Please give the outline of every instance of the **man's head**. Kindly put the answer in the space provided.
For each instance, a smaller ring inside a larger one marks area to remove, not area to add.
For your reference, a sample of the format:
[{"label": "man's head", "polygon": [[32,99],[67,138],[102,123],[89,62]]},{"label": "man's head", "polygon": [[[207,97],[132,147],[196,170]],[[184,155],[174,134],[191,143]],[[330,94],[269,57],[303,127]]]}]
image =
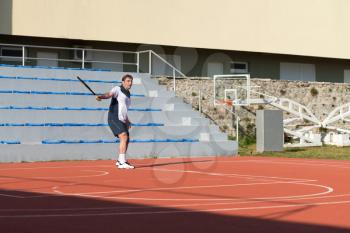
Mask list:
[{"label": "man's head", "polygon": [[126,90],[130,90],[132,86],[133,82],[133,76],[129,74],[127,74],[123,76],[122,79],[122,85]]}]

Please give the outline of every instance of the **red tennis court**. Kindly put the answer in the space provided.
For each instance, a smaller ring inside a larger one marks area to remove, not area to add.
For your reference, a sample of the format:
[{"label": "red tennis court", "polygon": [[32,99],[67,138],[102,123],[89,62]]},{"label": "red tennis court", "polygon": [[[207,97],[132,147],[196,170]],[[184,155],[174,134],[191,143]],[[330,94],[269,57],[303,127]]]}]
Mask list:
[{"label": "red tennis court", "polygon": [[88,161],[0,164],[0,231],[4,233],[33,232],[182,232],[337,232],[350,232],[350,188],[349,184],[350,170],[350,161],[344,161],[247,157],[227,158],[204,157],[180,159],[149,159],[132,161],[138,168],[134,170],[118,170],[111,161]]}]

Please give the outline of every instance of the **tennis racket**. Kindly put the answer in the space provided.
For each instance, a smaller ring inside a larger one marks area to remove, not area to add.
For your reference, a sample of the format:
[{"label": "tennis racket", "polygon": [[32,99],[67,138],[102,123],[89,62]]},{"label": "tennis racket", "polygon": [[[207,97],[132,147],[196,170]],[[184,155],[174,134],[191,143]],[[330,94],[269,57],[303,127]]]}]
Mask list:
[{"label": "tennis racket", "polygon": [[78,75],[77,78],[93,95],[96,95],[96,93],[82,80]]}]

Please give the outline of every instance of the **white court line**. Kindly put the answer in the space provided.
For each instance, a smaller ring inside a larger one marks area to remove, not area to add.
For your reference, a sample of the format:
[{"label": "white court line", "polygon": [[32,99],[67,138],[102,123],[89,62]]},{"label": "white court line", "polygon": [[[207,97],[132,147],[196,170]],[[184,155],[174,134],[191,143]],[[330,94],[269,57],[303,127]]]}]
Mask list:
[{"label": "white court line", "polygon": [[[198,201],[198,200],[202,201],[204,200],[208,201],[229,200],[233,200],[229,198],[224,198],[196,199],[179,199],[171,198],[173,199],[157,198],[144,198],[112,197],[108,197],[93,195],[91,194],[107,194],[135,192],[156,191],[172,190],[185,189],[212,188],[225,187],[246,186],[253,185],[260,185],[283,184],[297,184],[313,186],[320,187],[325,189],[328,191],[312,194],[294,196],[270,197],[275,199],[280,198],[303,197],[325,195],[334,191],[331,187],[321,185],[304,183],[302,183],[306,181],[310,182],[316,180],[299,180],[295,179],[295,181],[279,181],[269,182],[249,183],[239,184],[217,185],[193,186],[170,187],[164,188],[138,189],[120,190],[99,192],[77,193],[65,193],[56,189],[55,192],[63,195],[67,195],[78,196],[99,198],[112,199],[142,200],[147,200],[170,201]],[[236,174],[225,174],[217,173],[201,172],[186,170],[159,169],[158,169],[169,172],[188,172],[193,173],[193,172],[201,174],[216,176],[218,175],[223,176],[238,175]],[[245,178],[250,177],[249,175],[241,175]],[[267,177],[269,178],[282,178],[280,177]],[[284,179],[292,180],[292,178],[286,178]],[[265,177],[267,176],[258,176],[261,177]],[[257,177],[256,175],[251,177]]]},{"label": "white court line", "polygon": [[[86,197],[89,197],[106,199],[127,200],[133,200],[154,201],[218,201],[237,200],[237,198],[161,198],[131,197],[108,197],[95,195],[85,194],[70,194],[62,193],[60,194],[67,195]],[[257,200],[272,199],[276,199],[281,200],[291,198],[298,198],[309,197],[325,195],[330,193],[334,191],[333,188],[326,186],[314,184],[301,183],[295,182],[276,182],[272,183],[264,183],[268,185],[273,184],[293,184],[300,185],[313,186],[320,187],[326,189],[326,191],[317,193],[301,195],[289,196],[266,197],[255,198],[252,198]],[[258,185],[259,183],[255,184]]]},{"label": "white court line", "polygon": [[[300,198],[298,199],[307,198],[312,198],[310,197],[312,196],[316,196],[323,195],[329,193],[333,191],[333,189],[329,187],[315,184],[305,184],[295,181],[292,181],[288,182],[271,182],[267,184],[278,183],[292,183],[296,184],[309,185],[322,187],[328,189],[326,192],[313,194],[309,195],[291,196],[287,197],[289,196],[280,197],[281,199],[294,198]],[[127,213],[112,213],[113,214],[114,215],[129,214],[150,214],[159,213],[157,212],[133,212],[129,213],[125,212]],[[204,212],[211,211],[221,211],[234,210],[245,209],[243,208],[232,208],[230,209],[219,209],[199,210],[200,211],[206,211]],[[71,216],[91,216],[84,214],[73,215],[69,214],[70,215],[49,215],[51,216],[45,215],[45,217]],[[25,215],[26,217],[30,216],[35,217],[42,217],[42,215]],[[104,215],[110,215],[111,213],[103,213],[98,215],[106,216]],[[208,173],[206,174],[213,175],[217,175],[221,173]],[[186,212],[198,212],[198,210],[196,211],[180,211],[181,213]],[[267,197],[261,199],[261,201],[266,201]],[[270,206],[270,208],[278,208],[278,206]],[[9,217],[21,217],[21,216],[6,216]],[[276,199],[279,197],[271,197],[271,199]],[[171,211],[171,213],[174,213],[179,211]],[[248,207],[251,208],[261,208],[259,207]],[[323,198],[321,197],[312,197],[313,198]],[[97,216],[94,214],[90,215],[93,216]],[[243,176],[247,177],[247,174]],[[322,196],[326,198],[328,196]],[[257,200],[257,197],[253,199]],[[266,209],[266,206],[262,207]],[[162,214],[165,211],[161,211]],[[228,175],[226,174],[220,174],[223,175]],[[285,178],[288,179],[293,179],[291,178]],[[303,204],[306,205],[311,205],[309,204]],[[5,216],[0,216],[1,217],[7,217]],[[165,213],[170,213],[169,211]],[[280,177],[275,177],[278,178],[282,178]],[[120,190],[123,191],[127,191],[125,190]],[[284,205],[287,206],[291,206],[289,205]],[[250,184],[246,184],[244,185],[248,185]],[[214,199],[209,199],[212,200]],[[211,203],[214,204],[216,203]],[[155,208],[157,207],[152,207]]]},{"label": "white court line", "polygon": [[245,175],[232,173],[226,173],[228,174],[222,173],[217,173],[207,172],[188,170],[183,170],[169,169],[153,168],[153,170],[165,171],[174,172],[180,172],[191,173],[208,175],[217,176],[234,177],[253,178],[275,179],[286,180],[291,180],[301,182],[313,182],[318,180],[305,179],[293,178],[280,177],[268,176],[267,176]]},{"label": "white court line", "polygon": [[[83,171],[94,172],[98,172],[102,174],[93,175],[81,176],[63,177],[30,177],[30,179],[53,179],[58,178],[62,179],[62,178],[66,179],[71,178],[84,178],[97,177],[104,176],[110,174],[110,173],[106,171],[88,170],[80,170]],[[51,195],[49,194],[40,195],[28,196],[12,195],[0,193],[0,196],[3,196],[17,198],[28,198],[41,197],[45,197]],[[55,186],[51,188],[55,193],[55,188],[59,187],[60,186]],[[15,179],[19,179],[21,178],[17,178]],[[21,191],[23,190],[19,190],[17,191]],[[61,194],[63,193],[59,193],[57,194]],[[11,191],[13,191],[12,189]],[[14,191],[16,191],[15,189]]]},{"label": "white court line", "polygon": [[[182,170],[180,170],[162,169],[156,168],[152,168],[153,170],[157,170],[175,172],[182,172],[195,173],[208,175],[219,176],[235,177],[254,178],[259,178],[280,179],[293,180],[296,182],[312,182],[317,180],[298,179],[292,178],[279,177],[259,176],[246,175],[234,174],[211,173],[202,172],[198,171]],[[107,167],[112,167],[109,165],[97,165],[93,166],[73,166],[53,167],[40,167],[43,168],[68,168],[87,167],[102,167],[100,166]],[[58,190],[55,190],[55,193],[64,194]],[[95,194],[100,193],[102,192],[97,192],[93,193],[85,193],[88,194]],[[38,197],[47,196],[45,195],[42,195],[38,196],[31,196],[34,197]],[[38,169],[36,168],[24,168],[25,169]],[[119,192],[117,191],[113,191],[111,192],[107,192],[105,193]],[[10,196],[19,198],[17,197],[19,196],[10,195]],[[227,162],[236,162],[234,161],[225,161]],[[125,190],[121,190],[121,192],[125,192]],[[106,174],[99,174],[102,175],[108,175]],[[250,160],[253,161],[258,161],[256,160]],[[27,198],[25,197],[20,197],[23,198]],[[220,161],[223,162],[225,162],[224,161]],[[24,169],[22,168],[20,168],[20,169]],[[2,169],[5,170],[7,169]],[[102,171],[105,172],[107,171]]]},{"label": "white court line", "polygon": [[15,198],[24,198],[22,196],[14,195],[12,195],[0,193],[0,196],[10,197]]},{"label": "white court line", "polygon": [[277,161],[273,161],[255,160],[244,160],[240,161],[219,161],[222,163],[256,163],[275,164],[291,165],[306,166],[314,166],[327,167],[342,168],[349,169],[350,167],[350,163],[349,166],[344,166],[344,164],[339,164],[333,165],[335,164],[320,163],[316,163],[306,162],[308,163],[300,162],[291,162]]},{"label": "white court line", "polygon": [[[270,157],[265,158],[260,160],[269,161],[267,160],[271,161],[290,162],[294,162],[309,163],[313,164],[314,163],[328,164],[343,165],[349,165],[350,167],[350,160],[345,160],[319,159],[314,159],[302,158],[298,159],[292,158],[286,158]],[[258,161],[261,159],[252,159],[246,158],[249,160],[254,160]],[[228,160],[223,160],[226,161],[230,161]],[[269,159],[270,158],[272,159]]]},{"label": "white court line", "polygon": [[297,179],[280,177],[260,176],[243,175],[237,174],[228,174],[218,173],[204,172],[188,170],[175,170],[171,169],[148,168],[142,170],[157,170],[169,172],[176,172],[195,173],[204,175],[217,176],[232,177],[255,178],[261,178],[278,179],[293,180],[289,182],[274,181],[272,182],[246,183],[242,184],[216,185],[194,186],[169,187],[165,188],[138,189],[120,190],[111,191],[97,192],[78,193],[74,194],[75,193],[65,194],[68,195],[79,195],[102,194],[120,193],[131,192],[154,191],[170,190],[183,189],[206,188],[225,187],[229,187],[238,186],[266,184],[282,183],[286,183],[309,182],[313,182],[318,180]]},{"label": "white court line", "polygon": [[[331,166],[338,167],[337,165],[340,165],[340,168],[350,168],[350,162],[348,164],[346,160],[344,163],[335,161],[327,161],[323,163],[316,163],[319,161],[315,160],[311,160],[305,159],[305,161],[302,161],[289,158],[284,158],[289,161],[284,161],[279,159],[273,160],[274,158],[269,159],[268,157],[267,160],[262,160],[264,159],[258,160],[251,159],[247,160],[234,160],[236,161],[228,160],[215,160],[216,163],[242,163],[257,162],[266,163],[277,164],[282,163],[280,164],[301,165],[323,166]],[[46,169],[50,169],[71,168],[97,168],[102,167],[107,168],[111,168],[114,166],[112,165],[85,165],[83,166],[52,166],[42,167],[20,168],[0,168],[0,171],[13,170],[27,170]],[[201,161],[201,163],[211,163],[214,161]],[[141,166],[154,165],[152,164],[142,164]],[[330,165],[330,163],[332,163],[337,164],[335,165]],[[349,166],[349,167],[344,167],[344,164]],[[201,157],[204,158],[213,158],[211,157]],[[200,157],[195,157],[198,158],[202,158]],[[142,168],[137,168],[140,169],[144,169]],[[191,162],[195,162],[197,161],[193,161]]]},{"label": "white court line", "polygon": [[279,184],[284,183],[282,184],[289,183],[293,183],[291,184],[298,183],[293,181],[287,182],[282,182],[276,181],[274,182],[270,182],[250,183],[244,183],[220,185],[212,185],[192,186],[183,186],[177,187],[157,188],[137,189],[126,189],[122,190],[106,191],[97,192],[77,193],[66,193],[60,192],[61,194],[70,195],[88,196],[91,194],[104,194],[121,193],[138,192],[157,191],[174,190],[195,189],[210,188],[231,187],[240,186],[261,185]]},{"label": "white court line", "polygon": [[[163,206],[133,206],[111,207],[94,207],[88,208],[90,207],[82,208],[72,208],[42,209],[0,209],[0,212],[7,212],[28,211],[26,212],[32,211],[36,212],[43,211],[69,211],[92,210],[108,210],[131,209],[143,209],[166,208],[186,207],[201,206],[205,206],[237,204],[247,204],[266,202],[274,202],[274,199],[265,199],[257,200],[256,198],[248,199],[250,198],[241,200],[248,200],[246,201],[234,201],[226,202],[206,203],[184,204],[171,205]],[[321,196],[313,197],[291,198],[288,199],[278,200],[278,202],[293,201],[300,200],[317,199],[334,198],[341,197],[350,196],[350,194],[341,194],[337,195]]]},{"label": "white court line", "polygon": [[[80,214],[82,213],[76,214],[35,214],[17,215],[13,216],[9,215],[0,215],[0,218],[37,218],[60,217],[77,217],[100,216],[108,216],[131,215],[143,215],[166,214],[190,213],[209,212],[225,212],[229,211],[250,210],[272,209],[279,208],[286,208],[297,207],[312,206],[312,207],[324,205],[348,204],[350,204],[350,200],[348,201],[340,201],[326,202],[306,203],[302,203],[282,205],[259,206],[251,207],[244,207],[228,208],[210,209],[188,210],[175,210],[153,211],[131,212],[107,213],[92,213]],[[160,208],[167,208],[165,207],[157,207]]]},{"label": "white court line", "polygon": [[109,174],[109,172],[105,171],[89,170],[81,170],[81,172],[98,172],[102,174],[92,175],[76,176],[59,177],[30,177],[28,178],[35,179],[55,179],[59,178],[61,179],[78,178],[86,178],[95,177],[104,176]]},{"label": "white court line", "polygon": [[62,166],[44,167],[40,167],[22,168],[0,168],[0,171],[13,170],[29,170],[46,169],[52,169],[69,168],[94,168],[107,167],[112,168],[110,167],[115,167],[115,165],[88,165],[84,166]]},{"label": "white court line", "polygon": [[[56,185],[58,186],[53,186],[51,189],[54,193],[59,194],[64,194],[58,190],[60,187],[61,186]],[[72,183],[67,184],[63,185],[66,187],[67,186],[79,185],[81,183],[74,182]]]}]

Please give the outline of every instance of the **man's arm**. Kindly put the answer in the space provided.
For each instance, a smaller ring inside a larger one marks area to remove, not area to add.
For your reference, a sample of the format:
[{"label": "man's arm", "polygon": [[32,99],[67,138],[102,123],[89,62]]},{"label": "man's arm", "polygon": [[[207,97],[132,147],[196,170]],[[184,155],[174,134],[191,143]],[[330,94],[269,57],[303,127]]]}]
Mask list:
[{"label": "man's arm", "polygon": [[99,101],[101,101],[103,99],[108,99],[112,97],[114,95],[110,92],[108,92],[102,95],[96,96],[96,100]]}]

